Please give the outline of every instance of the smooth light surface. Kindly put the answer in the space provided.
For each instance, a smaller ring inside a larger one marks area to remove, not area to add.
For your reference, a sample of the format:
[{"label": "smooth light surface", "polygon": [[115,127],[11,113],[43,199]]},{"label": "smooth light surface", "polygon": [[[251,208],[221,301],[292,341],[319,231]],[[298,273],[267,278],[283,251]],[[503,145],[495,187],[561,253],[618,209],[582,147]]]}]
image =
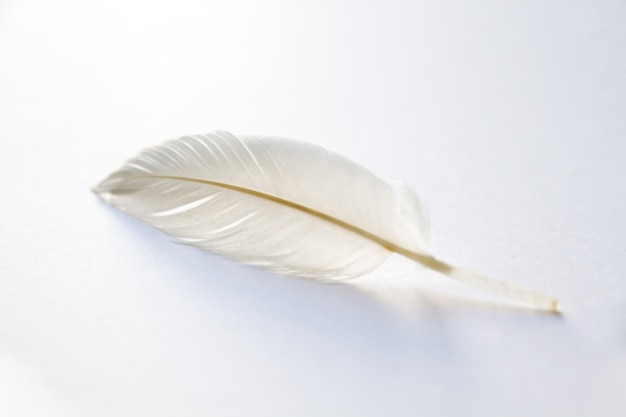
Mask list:
[{"label": "smooth light surface", "polygon": [[[622,415],[626,405],[626,50],[626,4],[619,0],[472,2],[351,2],[347,1],[105,2],[11,0],[0,2],[0,192],[0,416],[122,416],[417,416],[551,416]],[[167,237],[101,203],[88,190],[138,150],[181,135],[214,130],[281,135],[315,141],[347,156],[386,178],[399,178],[413,185],[429,207],[434,254],[453,263],[560,297],[562,317],[494,306],[431,272],[413,271],[397,259],[357,286],[322,285],[259,271],[168,241]]]}]

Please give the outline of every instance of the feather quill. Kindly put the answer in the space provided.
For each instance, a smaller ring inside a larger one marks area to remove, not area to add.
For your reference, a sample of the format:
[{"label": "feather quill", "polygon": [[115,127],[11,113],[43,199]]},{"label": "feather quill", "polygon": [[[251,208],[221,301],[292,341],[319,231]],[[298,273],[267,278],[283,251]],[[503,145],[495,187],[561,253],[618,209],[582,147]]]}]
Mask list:
[{"label": "feather quill", "polygon": [[550,296],[476,274],[450,265],[433,257],[429,250],[428,228],[420,202],[414,191],[405,184],[386,182],[349,160],[320,146],[295,140],[257,135],[238,135],[220,131],[203,135],[185,136],[145,150],[122,166],[94,188],[94,192],[110,204],[184,242],[233,259],[288,275],[325,280],[339,280],[362,275],[376,268],[394,252],[457,280],[541,310],[557,311],[558,302]]}]

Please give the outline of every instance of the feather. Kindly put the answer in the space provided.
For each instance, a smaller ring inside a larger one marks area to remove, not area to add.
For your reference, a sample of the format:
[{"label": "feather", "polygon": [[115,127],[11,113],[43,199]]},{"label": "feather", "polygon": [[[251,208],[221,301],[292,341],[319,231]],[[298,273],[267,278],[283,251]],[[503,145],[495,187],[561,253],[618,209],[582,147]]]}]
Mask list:
[{"label": "feather", "polygon": [[159,229],[181,241],[221,255],[287,275],[325,280],[339,280],[360,276],[376,268],[393,253],[397,253],[457,280],[542,310],[557,311],[557,301],[547,295],[481,276],[450,265],[433,257],[429,250],[428,229],[423,210],[414,191],[405,184],[387,182],[342,156],[310,143],[268,136],[240,135],[219,131],[203,135],[186,136],[143,151],[97,185],[93,190],[104,200],[124,212]]}]

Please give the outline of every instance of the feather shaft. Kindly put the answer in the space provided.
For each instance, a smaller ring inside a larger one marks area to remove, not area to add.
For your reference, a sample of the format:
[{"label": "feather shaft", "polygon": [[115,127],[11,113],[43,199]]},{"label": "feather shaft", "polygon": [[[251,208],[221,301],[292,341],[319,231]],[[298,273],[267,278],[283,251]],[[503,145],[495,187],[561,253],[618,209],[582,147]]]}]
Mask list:
[{"label": "feather shaft", "polygon": [[173,176],[152,176],[149,178],[157,178],[192,182],[210,185],[247,194],[280,204],[313,216],[336,225],[373,242],[392,252],[399,254],[419,263],[424,266],[443,274],[455,280],[490,293],[497,296],[510,299],[533,307],[537,309],[552,312],[558,312],[558,300],[546,294],[475,273],[449,264],[439,260],[432,256],[418,253],[409,250],[346,222],[318,211],[291,201],[269,194],[243,187],[211,180]]}]

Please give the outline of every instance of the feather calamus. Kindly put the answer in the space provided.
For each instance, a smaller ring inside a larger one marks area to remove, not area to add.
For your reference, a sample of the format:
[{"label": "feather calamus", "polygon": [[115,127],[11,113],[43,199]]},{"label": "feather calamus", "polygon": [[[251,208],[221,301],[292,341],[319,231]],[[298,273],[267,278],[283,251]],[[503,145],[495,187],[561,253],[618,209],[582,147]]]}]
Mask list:
[{"label": "feather calamus", "polygon": [[219,131],[203,135],[185,136],[145,150],[101,182],[93,190],[113,206],[191,245],[250,264],[288,275],[327,280],[335,280],[363,275],[377,267],[392,253],[397,253],[464,283],[542,310],[557,311],[558,302],[553,298],[541,293],[489,278],[452,266],[433,257],[429,250],[428,229],[420,202],[413,190],[404,184],[386,182],[349,160],[320,146],[295,140],[264,136],[240,135]]}]

